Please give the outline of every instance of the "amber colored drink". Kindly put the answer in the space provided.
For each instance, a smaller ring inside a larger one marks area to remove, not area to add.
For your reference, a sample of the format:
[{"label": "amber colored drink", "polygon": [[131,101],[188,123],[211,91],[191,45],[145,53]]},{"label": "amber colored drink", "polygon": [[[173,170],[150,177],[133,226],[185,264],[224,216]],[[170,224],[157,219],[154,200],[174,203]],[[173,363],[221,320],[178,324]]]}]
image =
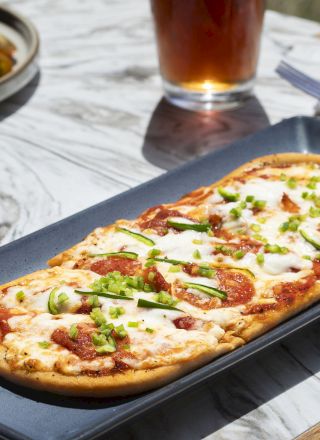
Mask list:
[{"label": "amber colored drink", "polygon": [[161,73],[164,80],[167,95],[184,95],[184,99],[194,99],[202,101],[210,100],[227,101],[234,98],[232,92],[240,93],[248,91],[252,86],[257,64],[264,10],[264,0],[150,0],[154,17]]}]

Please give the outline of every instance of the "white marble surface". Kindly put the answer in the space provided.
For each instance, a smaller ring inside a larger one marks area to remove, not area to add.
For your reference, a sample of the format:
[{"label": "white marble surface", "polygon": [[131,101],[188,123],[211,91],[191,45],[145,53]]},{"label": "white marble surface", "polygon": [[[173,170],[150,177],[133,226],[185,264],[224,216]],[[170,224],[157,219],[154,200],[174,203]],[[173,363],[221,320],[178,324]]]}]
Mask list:
[{"label": "white marble surface", "polygon": [[[320,59],[320,24],[272,13],[267,14],[255,97],[240,109],[223,113],[195,114],[173,108],[161,100],[162,94],[147,0],[54,0],[11,0],[3,3],[30,17],[39,30],[41,38],[40,76],[21,92],[0,105],[0,239],[5,243],[147,180],[182,162],[282,119],[300,114],[314,115],[316,101],[294,89],[275,75],[274,69],[283,55],[312,74],[318,74]],[[216,440],[290,439],[320,420],[320,330],[316,326],[214,382],[209,382],[153,411],[109,438],[169,440],[210,438]]]}]

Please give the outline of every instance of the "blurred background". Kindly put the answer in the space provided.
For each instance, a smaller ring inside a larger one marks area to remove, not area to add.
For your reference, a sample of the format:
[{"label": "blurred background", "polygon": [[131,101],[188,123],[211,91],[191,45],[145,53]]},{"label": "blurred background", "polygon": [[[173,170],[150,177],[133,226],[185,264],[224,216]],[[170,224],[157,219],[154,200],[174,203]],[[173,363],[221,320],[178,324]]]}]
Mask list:
[{"label": "blurred background", "polygon": [[272,9],[281,12],[302,17],[305,18],[314,20],[320,22],[320,0],[267,0],[268,9]]}]

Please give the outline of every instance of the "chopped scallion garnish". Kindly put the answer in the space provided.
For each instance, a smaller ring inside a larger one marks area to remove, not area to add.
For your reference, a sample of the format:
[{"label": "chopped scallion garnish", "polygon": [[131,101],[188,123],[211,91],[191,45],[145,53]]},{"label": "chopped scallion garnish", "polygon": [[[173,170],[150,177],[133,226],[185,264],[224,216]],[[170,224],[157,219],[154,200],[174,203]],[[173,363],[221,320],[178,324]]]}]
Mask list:
[{"label": "chopped scallion garnish", "polygon": [[138,307],[149,308],[155,308],[168,310],[172,310],[181,312],[181,310],[172,306],[171,306],[164,304],[153,302],[143,299],[140,298],[138,301],[137,305]]},{"label": "chopped scallion garnish", "polygon": [[110,306],[109,309],[109,314],[112,319],[117,319],[117,318],[125,313],[125,311],[123,307],[114,307]]},{"label": "chopped scallion garnish", "polygon": [[210,296],[217,297],[223,300],[227,299],[227,293],[219,289],[213,287],[195,283],[183,282],[185,283],[183,283],[185,287],[195,289],[207,294]]},{"label": "chopped scallion garnish", "polygon": [[123,295],[119,295],[111,294],[103,292],[89,291],[85,291],[75,290],[75,294],[76,293],[84,295],[92,295],[114,299],[127,300],[133,300],[133,298]]},{"label": "chopped scallion garnish", "polygon": [[192,230],[200,232],[207,232],[211,229],[211,225],[208,223],[185,223],[177,221],[174,220],[169,218],[167,221],[168,226],[170,226],[176,229],[181,230]]},{"label": "chopped scallion garnish", "polygon": [[149,246],[154,246],[155,244],[155,242],[151,239],[139,233],[134,232],[122,227],[117,227],[115,231],[120,232],[130,236],[143,243]]},{"label": "chopped scallion garnish", "polygon": [[78,329],[76,324],[72,324],[69,331],[69,335],[71,339],[75,340],[77,338],[78,334]]},{"label": "chopped scallion garnish", "polygon": [[25,293],[21,290],[17,292],[16,295],[16,299],[21,302],[25,299]]},{"label": "chopped scallion garnish", "polygon": [[240,196],[240,194],[238,193],[232,193],[226,190],[222,187],[219,187],[218,190],[218,192],[224,200],[231,202],[235,202],[239,200]]},{"label": "chopped scallion garnish", "polygon": [[51,343],[47,341],[40,341],[42,342],[38,342],[39,347],[44,348],[42,349],[46,349],[50,347]]},{"label": "chopped scallion garnish", "polygon": [[264,262],[264,254],[260,253],[259,252],[256,256],[256,260],[259,265],[262,265]]},{"label": "chopped scallion garnish", "polygon": [[193,253],[193,258],[196,259],[201,259],[201,254],[199,250],[197,248]]},{"label": "chopped scallion garnish", "polygon": [[314,239],[305,231],[301,229],[299,231],[301,235],[308,243],[312,245],[315,249],[320,250],[320,242],[318,242]]},{"label": "chopped scallion garnish", "polygon": [[62,304],[68,301],[69,300],[69,296],[66,293],[62,292],[64,293],[60,293],[58,296],[58,303],[61,304]]},{"label": "chopped scallion garnish", "polygon": [[58,307],[57,306],[55,302],[55,296],[58,290],[59,290],[58,288],[55,288],[50,292],[49,296],[48,303],[48,309],[51,314],[55,315],[59,313]]}]

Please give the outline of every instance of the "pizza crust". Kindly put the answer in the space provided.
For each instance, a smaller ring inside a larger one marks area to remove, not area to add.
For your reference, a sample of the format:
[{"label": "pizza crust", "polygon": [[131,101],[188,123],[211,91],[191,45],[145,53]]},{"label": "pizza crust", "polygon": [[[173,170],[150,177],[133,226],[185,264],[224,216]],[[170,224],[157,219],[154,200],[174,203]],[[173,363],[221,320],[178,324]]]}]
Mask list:
[{"label": "pizza crust", "polygon": [[111,375],[98,377],[80,376],[68,376],[55,372],[31,372],[20,370],[11,370],[5,359],[6,349],[0,346],[0,374],[7,379],[18,384],[40,390],[48,391],[59,394],[74,396],[107,397],[124,396],[141,393],[145,391],[159,387],[166,384],[207,363],[215,358],[233,350],[245,342],[241,339],[228,334],[226,337],[227,342],[221,342],[216,346],[190,361],[178,363],[170,366],[166,366],[145,370],[128,370],[124,372]]},{"label": "pizza crust", "polygon": [[316,302],[320,300],[320,284],[315,284],[314,286],[302,295],[297,296],[294,304],[278,310],[264,312],[264,313],[253,315],[249,315],[245,327],[235,334],[247,342],[265,333],[279,324],[309,307]]}]

